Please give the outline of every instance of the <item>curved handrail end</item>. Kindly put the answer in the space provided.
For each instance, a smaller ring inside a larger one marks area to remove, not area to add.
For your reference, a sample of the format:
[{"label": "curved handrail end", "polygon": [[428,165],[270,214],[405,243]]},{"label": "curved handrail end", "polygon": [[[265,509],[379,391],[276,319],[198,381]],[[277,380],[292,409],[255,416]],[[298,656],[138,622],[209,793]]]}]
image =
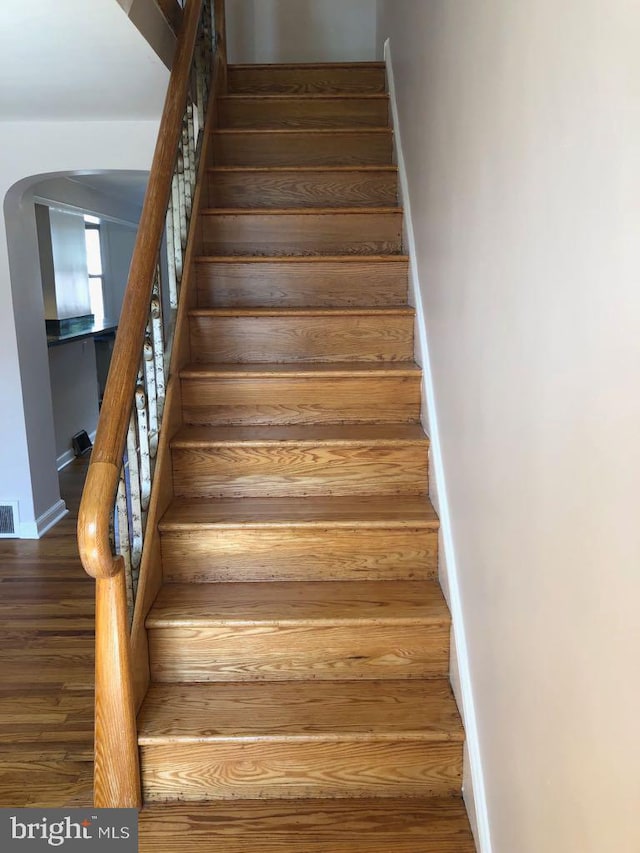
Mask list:
[{"label": "curved handrail end", "polygon": [[115,576],[122,567],[122,561],[113,555],[110,540],[110,517],[104,512],[105,496],[109,497],[112,506],[121,473],[116,466],[107,462],[92,462],[89,466],[79,511],[77,530],[78,542],[81,560],[86,573],[96,579],[107,579]]}]

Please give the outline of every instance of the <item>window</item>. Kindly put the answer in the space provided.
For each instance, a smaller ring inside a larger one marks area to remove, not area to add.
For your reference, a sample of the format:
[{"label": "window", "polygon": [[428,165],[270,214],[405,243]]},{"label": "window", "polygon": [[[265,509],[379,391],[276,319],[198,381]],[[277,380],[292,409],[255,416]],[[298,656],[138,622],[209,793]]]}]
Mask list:
[{"label": "window", "polygon": [[104,318],[103,273],[100,233],[100,221],[97,217],[85,215],[85,237],[89,285],[91,310],[96,322],[102,322]]}]

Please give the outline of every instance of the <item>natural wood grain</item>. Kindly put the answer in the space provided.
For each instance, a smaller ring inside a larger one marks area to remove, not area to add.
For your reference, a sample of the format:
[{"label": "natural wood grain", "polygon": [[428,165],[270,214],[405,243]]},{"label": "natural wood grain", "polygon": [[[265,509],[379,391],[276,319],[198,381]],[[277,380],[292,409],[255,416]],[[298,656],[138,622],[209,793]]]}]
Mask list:
[{"label": "natural wood grain", "polygon": [[5,807],[90,805],[92,800],[95,583],[84,573],[80,562],[75,531],[79,500],[89,459],[83,458],[72,463],[60,473],[61,492],[70,514],[41,539],[32,541],[9,539],[0,541],[0,738],[0,805]]},{"label": "natural wood grain", "polygon": [[350,362],[410,361],[413,355],[414,316],[412,309],[394,310],[389,308],[355,309],[346,308],[332,313],[320,313],[324,310],[320,308],[297,315],[293,309],[283,309],[279,312],[270,314],[260,309],[253,309],[245,315],[220,313],[225,309],[201,309],[191,313],[191,343],[195,362],[237,363],[304,362],[326,361],[331,362]]},{"label": "natural wood grain", "polygon": [[[175,330],[171,352],[162,426],[156,458],[139,579],[131,636],[133,678],[136,710],[140,707],[149,685],[149,657],[145,619],[162,583],[162,565],[158,522],[169,506],[173,497],[172,466],[169,442],[183,425],[183,405],[178,374],[190,359],[190,342],[188,312],[197,304],[196,280],[194,263],[199,245],[198,228],[190,228],[184,257],[180,299],[175,320]],[[202,205],[206,164],[212,129],[215,125],[215,100],[222,82],[215,75],[210,95],[202,149],[192,207],[196,212]]]},{"label": "natural wood grain", "polygon": [[232,208],[244,208],[253,207],[257,209],[310,207],[315,208],[346,207],[396,207],[398,203],[398,182],[396,166],[381,167],[361,167],[337,168],[319,167],[219,168],[210,170],[208,174],[208,191],[209,207]]},{"label": "natural wood grain", "polygon": [[253,427],[191,427],[183,429],[173,442],[174,488],[176,495],[220,497],[269,497],[331,495],[372,495],[425,494],[428,486],[428,441],[418,426],[406,425],[328,425],[315,429],[311,426]]},{"label": "natural wood grain", "polygon": [[[126,289],[116,343],[114,349],[87,481],[87,498],[81,511],[80,548],[85,568],[95,576],[109,577],[112,573],[105,558],[92,569],[95,550],[108,551],[108,523],[101,518],[110,514],[120,468],[138,369],[138,363],[143,344],[157,259],[163,235],[175,156],[182,130],[182,120],[191,79],[191,65],[202,5],[201,0],[194,0],[187,8],[177,46],[142,213],[129,278],[137,286]],[[91,530],[97,530],[106,542],[95,543]],[[110,469],[117,470],[115,481]],[[93,503],[96,496],[100,496],[100,503]],[[92,486],[92,477],[96,476],[96,485]]]},{"label": "natural wood grain", "polygon": [[389,103],[387,94],[357,95],[230,95],[219,100],[220,127],[233,128],[261,128],[370,127],[387,126],[389,119]]},{"label": "natural wood grain", "polygon": [[195,527],[210,529],[245,527],[276,528],[313,528],[362,526],[368,528],[410,528],[423,527],[434,530],[438,530],[439,522],[434,509],[428,498],[411,496],[399,497],[390,502],[387,498],[365,497],[298,498],[227,500],[176,500],[160,522],[161,532],[189,530]]},{"label": "natural wood grain", "polygon": [[[145,542],[142,558],[131,634],[133,678],[136,710],[140,707],[148,688],[150,679],[148,647],[145,619],[162,585],[163,577],[160,538],[158,522],[170,505],[173,498],[172,464],[170,446],[170,441],[183,425],[180,383],[176,377],[171,376],[167,388],[162,430],[157,453],[151,497],[149,506]],[[180,346],[173,348],[172,356],[176,359]]]},{"label": "natural wood grain", "polygon": [[[128,625],[123,559],[110,557],[110,523],[137,379],[139,360],[145,338],[151,296],[162,241],[176,155],[183,131],[183,121],[192,80],[192,70],[203,5],[201,0],[192,0],[183,15],[135,246],[108,378],[78,521],[78,544],[85,571],[98,580],[96,614],[96,732],[94,782],[94,801],[98,807],[135,807],[141,804],[140,784],[135,724],[135,697]],[[136,667],[139,692],[143,691],[147,679],[144,655],[139,655]],[[217,32],[224,23],[224,0],[215,0],[218,13]],[[224,58],[224,36],[216,40],[217,59]]]},{"label": "natural wood grain", "polygon": [[441,677],[447,672],[450,616],[436,582],[338,583],[299,583],[172,585],[165,587],[148,618],[153,676],[156,681],[217,681],[321,679],[333,680]]},{"label": "natural wood grain", "polygon": [[234,94],[271,93],[286,93],[295,94],[384,93],[386,89],[386,77],[384,63],[361,63],[343,64],[330,64],[262,65],[234,65],[229,67],[229,91]]},{"label": "natural wood grain", "polygon": [[459,789],[461,781],[459,768],[462,746],[455,743],[431,744],[383,741],[376,743],[291,743],[281,750],[265,743],[184,746],[180,748],[180,763],[177,769],[172,761],[176,751],[175,745],[141,747],[141,756],[147,801],[253,798],[350,797],[375,796],[453,796]]},{"label": "natural wood grain", "polygon": [[400,255],[362,258],[352,255],[347,256],[260,258],[200,258],[196,263],[196,272],[199,307],[255,307],[374,306],[407,304],[408,259]]},{"label": "natural wood grain", "polygon": [[373,498],[282,498],[230,500],[176,500],[161,522],[164,575],[167,582],[185,582],[372,580],[422,580],[435,577],[437,572],[438,520],[429,501],[423,497]]},{"label": "natural wood grain", "polygon": [[162,536],[163,566],[167,582],[210,582],[286,580],[363,580],[425,579],[437,575],[437,531],[421,528],[354,528],[268,529],[258,528],[229,528],[213,531],[167,532]]},{"label": "natural wood grain", "polygon": [[96,600],[96,663],[94,805],[99,808],[140,808],[142,804],[140,782],[139,759],[137,749],[136,711],[131,662],[124,569],[122,568],[113,578],[97,579]]},{"label": "natural wood grain", "polygon": [[[197,365],[182,374],[182,392],[185,422],[192,424],[243,424],[348,423],[389,423],[418,422],[420,414],[421,373],[418,368],[393,371],[383,364],[355,363],[356,370],[349,370],[349,363],[332,372],[329,364],[319,365],[325,370],[318,370],[318,363],[298,364],[289,364],[259,365],[237,365],[234,372],[217,371],[209,365]],[[403,363],[392,363],[392,367]]]},{"label": "natural wood grain", "polygon": [[326,682],[254,684],[156,684],[152,686],[138,719],[139,743],[145,745],[168,743],[281,742],[403,740],[436,742],[463,741],[464,735],[457,707],[448,680],[400,680],[353,682]]},{"label": "natural wood grain", "polygon": [[279,801],[242,801],[175,805],[171,804],[151,805],[140,816],[140,853],[208,853],[218,849],[228,853],[246,853],[255,849],[265,853],[387,853],[476,853],[463,802],[457,796],[437,799],[315,800]]},{"label": "natural wood grain", "polygon": [[344,582],[325,583],[205,584],[166,584],[161,591],[147,619],[148,628],[179,627],[250,626],[287,626],[308,625],[329,627],[366,624],[373,621],[379,624],[403,626],[428,623],[449,625],[449,615],[439,585],[434,582],[369,582],[362,583]]},{"label": "natural wood grain", "polygon": [[402,253],[402,211],[381,208],[359,209],[338,209],[327,210],[272,210],[268,212],[247,210],[205,210],[201,216],[203,253],[209,255],[254,255],[259,256],[356,254],[363,255],[398,254]]},{"label": "natural wood grain", "polygon": [[393,137],[390,128],[344,128],[303,130],[289,129],[254,130],[248,128],[237,130],[218,130],[214,135],[211,163],[220,166],[287,166],[302,165],[313,166],[368,165],[387,165],[392,163]]}]

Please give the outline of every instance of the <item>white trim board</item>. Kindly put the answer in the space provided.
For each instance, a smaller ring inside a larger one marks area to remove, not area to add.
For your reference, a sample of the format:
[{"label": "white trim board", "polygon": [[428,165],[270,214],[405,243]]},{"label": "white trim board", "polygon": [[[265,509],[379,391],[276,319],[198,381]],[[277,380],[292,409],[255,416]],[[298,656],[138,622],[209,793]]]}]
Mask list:
[{"label": "white trim board", "polygon": [[35,540],[40,538],[60,521],[68,514],[68,510],[64,501],[61,498],[42,514],[33,522],[26,522],[20,523],[18,530],[20,539],[28,539]]},{"label": "white trim board", "polygon": [[394,134],[395,155],[399,174],[401,203],[404,209],[405,242],[409,257],[409,287],[410,299],[416,311],[416,354],[423,371],[423,402],[422,421],[430,437],[430,462],[433,474],[430,479],[433,502],[440,518],[440,544],[441,580],[451,610],[452,622],[451,677],[463,720],[466,734],[464,780],[464,796],[479,853],[492,853],[489,819],[476,715],[458,574],[448,501],[427,335],[424,307],[422,300],[416,250],[416,239],[413,225],[407,169],[403,151],[390,39],[383,45]]}]

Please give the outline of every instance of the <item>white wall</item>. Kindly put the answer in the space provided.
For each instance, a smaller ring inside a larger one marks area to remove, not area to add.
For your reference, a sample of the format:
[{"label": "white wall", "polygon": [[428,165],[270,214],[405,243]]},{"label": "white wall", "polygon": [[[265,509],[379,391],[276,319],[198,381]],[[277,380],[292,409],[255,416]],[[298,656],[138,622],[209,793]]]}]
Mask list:
[{"label": "white wall", "polygon": [[635,0],[484,0],[381,0],[379,35],[391,37],[402,134],[435,399],[431,420],[440,442],[447,501],[454,546],[448,556],[455,588],[458,581],[476,712],[494,853],[636,853],[640,848],[640,734],[640,680],[638,676],[640,577],[640,440],[640,4]]},{"label": "white wall", "polygon": [[98,416],[98,385],[95,346],[92,338],[51,347],[48,351],[56,448],[57,466],[61,467],[73,458],[71,438],[74,434],[83,429],[91,436],[96,431]]},{"label": "white wall", "polygon": [[227,20],[229,60],[234,63],[368,61],[376,59],[376,0],[273,0],[227,0]]},{"label": "white wall", "polygon": [[155,121],[64,122],[0,122],[0,145],[4,153],[0,163],[0,198],[4,199],[0,222],[0,402],[4,415],[0,423],[0,499],[19,501],[21,534],[34,537],[42,527],[37,520],[47,518],[51,509],[59,504],[54,431],[44,320],[44,308],[38,256],[36,221],[31,187],[47,176],[99,170],[144,170],[149,168],[157,132]]}]

